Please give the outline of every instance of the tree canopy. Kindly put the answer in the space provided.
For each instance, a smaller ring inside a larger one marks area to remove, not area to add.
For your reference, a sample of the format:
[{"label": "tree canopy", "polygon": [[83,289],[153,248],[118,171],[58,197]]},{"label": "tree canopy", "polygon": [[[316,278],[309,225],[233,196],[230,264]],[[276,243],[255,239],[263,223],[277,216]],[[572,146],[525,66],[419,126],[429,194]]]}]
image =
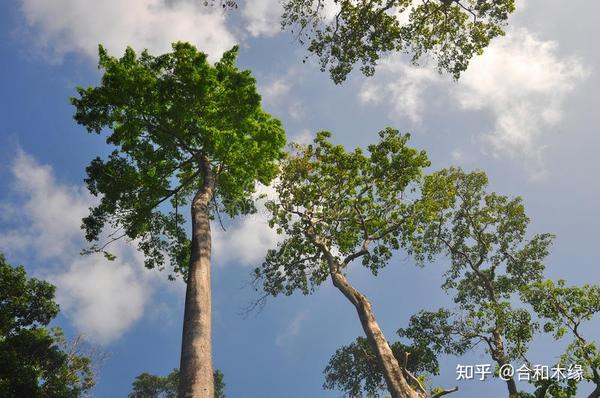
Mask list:
[{"label": "tree canopy", "polygon": [[86,395],[94,385],[94,376],[91,366],[91,359],[78,353],[73,346],[69,347],[59,327],[49,328],[48,324],[58,315],[59,307],[54,301],[55,287],[47,282],[28,277],[23,266],[11,267],[0,252],[0,395],[4,398],[78,398]]},{"label": "tree canopy", "polygon": [[362,72],[366,75],[372,75],[381,56],[391,52],[407,53],[415,63],[429,55],[434,59],[439,70],[449,72],[456,79],[465,71],[472,57],[483,52],[492,39],[503,34],[509,16],[515,9],[515,0],[379,0],[365,1],[337,0],[332,3],[322,0],[285,0],[281,26],[292,31],[301,43],[308,42],[308,51],[318,56],[322,71],[328,69],[334,82],[341,83],[352,70],[355,64],[360,63]]},{"label": "tree canopy", "polygon": [[[158,376],[147,373],[143,373],[137,376],[132,385],[132,391],[129,393],[128,398],[175,398],[178,396],[179,376],[179,370],[175,369],[166,376]],[[224,391],[225,386],[223,373],[216,369],[213,376],[214,384],[214,398],[226,398]]]},{"label": "tree canopy", "polygon": [[[189,43],[173,43],[173,52],[154,56],[145,51],[138,55],[130,47],[119,59],[110,56],[101,45],[99,66],[104,72],[100,86],[77,89],[79,97],[70,99],[76,108],[75,120],[86,127],[89,132],[106,133],[106,142],[116,147],[106,160],[96,157],[87,168],[86,184],[92,194],[101,196],[100,202],[83,221],[88,241],[107,239],[107,243],[122,237],[137,240],[139,249],[144,255],[147,268],[164,267],[166,255],[177,272],[184,272],[189,262],[189,240],[184,229],[185,218],[178,209],[189,204],[192,196],[203,184],[203,167],[212,167],[216,178],[216,191],[210,205],[214,212],[221,211],[231,216],[255,211],[251,195],[257,182],[268,184],[276,173],[275,160],[280,157],[285,138],[281,123],[262,110],[254,79],[249,71],[240,71],[235,65],[238,48],[230,49],[214,67],[207,62],[207,56]],[[105,251],[105,244],[97,243],[91,249]]]},{"label": "tree canopy", "polygon": [[[450,206],[437,206],[440,210],[437,218],[423,226],[423,234],[417,238],[427,253],[443,252],[449,257],[450,264],[446,272],[442,288],[451,293],[457,308],[434,311],[421,311],[410,319],[408,327],[399,330],[399,335],[412,339],[418,346],[427,346],[437,353],[460,355],[480,344],[484,345],[485,349],[498,366],[509,364],[513,360],[522,359],[537,328],[527,308],[515,308],[514,303],[523,288],[543,278],[544,264],[553,236],[549,234],[538,234],[527,240],[527,227],[529,223],[520,197],[511,198],[485,190],[489,181],[483,172],[466,173],[460,169],[452,168],[427,176],[424,191],[431,199],[447,202]],[[516,386],[513,379],[506,381],[511,394],[517,394]]]}]

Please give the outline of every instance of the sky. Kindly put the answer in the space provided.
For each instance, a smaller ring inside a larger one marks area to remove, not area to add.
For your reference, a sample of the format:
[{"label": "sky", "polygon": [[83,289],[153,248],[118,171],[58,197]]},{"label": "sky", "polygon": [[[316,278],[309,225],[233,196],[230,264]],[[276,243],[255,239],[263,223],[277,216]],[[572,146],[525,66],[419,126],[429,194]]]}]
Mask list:
[{"label": "sky", "polygon": [[[235,44],[241,44],[238,66],[253,70],[266,110],[283,121],[289,141],[309,142],[318,130],[332,131],[334,141],[350,148],[376,142],[378,131],[388,126],[411,133],[411,146],[426,150],[432,162],[431,171],[454,165],[487,172],[491,189],[505,195],[521,196],[531,219],[530,234],[549,232],[558,235],[546,263],[548,277],[566,279],[570,284],[599,283],[600,154],[600,59],[595,38],[600,37],[600,3],[587,1],[520,0],[505,37],[494,40],[457,83],[428,64],[412,67],[402,56],[392,55],[382,59],[373,78],[353,72],[342,86],[335,86],[313,59],[302,63],[307,51],[287,32],[281,32],[278,20],[281,10],[277,0],[242,1],[237,9],[224,12],[191,0],[53,0],[9,0],[0,2],[0,249],[11,264],[23,264],[31,275],[55,283],[62,314],[55,320],[71,337],[81,334],[105,355],[92,396],[99,398],[127,397],[134,377],[143,372],[165,375],[179,362],[184,288],[182,281],[170,282],[165,273],[143,269],[143,258],[128,242],[119,243],[113,249],[118,259],[110,263],[100,256],[79,256],[85,245],[79,223],[96,201],[84,187],[85,167],[93,157],[106,155],[110,150],[101,137],[89,134],[74,122],[69,97],[75,95],[75,86],[97,85],[101,74],[97,67],[97,44],[103,44],[111,54],[120,55],[127,45],[156,54],[168,51],[173,41],[191,41],[214,61]],[[277,235],[267,227],[263,211],[255,215],[228,223],[226,232],[213,225],[213,349],[215,366],[224,373],[227,397],[260,398],[341,397],[340,391],[322,390],[322,371],[336,349],[363,334],[352,306],[327,281],[313,295],[270,298],[262,311],[243,316],[244,309],[257,295],[249,286],[251,271],[277,241]],[[370,298],[384,333],[391,341],[413,312],[450,305],[450,298],[439,288],[446,261],[442,259],[421,269],[400,252],[377,278],[354,264],[347,277]],[[503,396],[505,387],[501,381],[456,381],[456,364],[491,363],[480,349],[461,358],[442,357],[441,375],[433,379],[435,385],[461,388],[454,396]],[[551,365],[561,346],[542,335],[529,351],[534,362]],[[585,330],[590,339],[600,340],[600,322],[594,322]]]}]

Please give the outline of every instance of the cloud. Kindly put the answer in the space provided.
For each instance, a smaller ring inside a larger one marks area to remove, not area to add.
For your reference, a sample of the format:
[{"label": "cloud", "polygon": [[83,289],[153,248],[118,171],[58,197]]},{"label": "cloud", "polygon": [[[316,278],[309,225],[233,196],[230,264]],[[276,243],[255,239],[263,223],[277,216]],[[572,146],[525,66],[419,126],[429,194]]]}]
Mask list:
[{"label": "cloud", "polygon": [[461,79],[456,95],[459,107],[465,110],[483,110],[491,112],[496,120],[493,130],[484,135],[483,140],[494,156],[501,157],[506,155],[512,158],[516,157],[534,161],[540,168],[544,149],[543,138],[545,131],[559,123],[563,115],[563,106],[568,96],[588,73],[580,60],[572,56],[562,57],[558,54],[558,44],[553,41],[544,41],[524,29],[511,31],[505,38],[497,40],[485,51],[484,55],[473,60],[468,70]]},{"label": "cloud", "polygon": [[257,0],[253,1],[247,1],[242,11],[243,16],[247,22],[246,30],[253,36],[272,36],[280,32],[281,30],[280,18],[283,12],[283,8],[279,0]]},{"label": "cloud", "polygon": [[39,277],[48,280],[57,286],[57,299],[63,313],[79,331],[96,343],[107,344],[117,339],[141,318],[146,304],[153,290],[153,281],[159,279],[158,275],[144,269],[139,255],[133,246],[125,242],[120,242],[110,249],[117,255],[117,260],[110,262],[100,255],[81,256],[79,252],[85,245],[82,238],[83,234],[80,228],[81,218],[88,214],[88,209],[96,201],[83,186],[69,186],[57,182],[50,167],[38,163],[30,156],[19,150],[12,166],[12,173],[15,181],[14,190],[19,202],[2,204],[3,208],[14,208],[2,221],[11,223],[11,229],[4,228],[0,233],[0,250],[10,253],[28,255],[45,266],[36,269]]},{"label": "cloud", "polygon": [[121,54],[128,45],[138,50],[148,48],[152,54],[168,52],[173,41],[189,41],[208,54],[212,62],[218,60],[223,52],[235,45],[236,39],[226,26],[226,12],[219,7],[204,7],[202,1],[182,0],[175,1],[159,0],[106,0],[102,1],[82,0],[21,0],[21,9],[28,23],[33,30],[36,45],[55,61],[60,61],[67,53],[79,53],[96,60],[98,44],[103,44],[112,54]]},{"label": "cloud", "polygon": [[70,321],[87,336],[100,343],[106,344],[116,339],[137,322],[143,314],[145,305],[150,297],[151,291],[147,279],[138,265],[120,261],[104,261],[101,256],[87,256],[71,262],[68,268],[64,272],[49,276],[49,280],[58,286],[57,293],[57,300]]},{"label": "cloud", "polygon": [[291,319],[284,330],[280,334],[276,336],[275,340],[275,344],[277,347],[282,348],[289,346],[290,342],[296,337],[300,334],[303,325],[308,317],[306,311],[300,311]]},{"label": "cloud", "polygon": [[260,84],[259,91],[262,96],[264,104],[268,107],[280,111],[279,113],[287,112],[292,119],[299,120],[305,116],[305,108],[302,101],[291,95],[292,89],[297,88],[304,78],[303,73],[296,68],[291,68],[282,76],[272,78],[265,84]]},{"label": "cloud", "polygon": [[278,78],[271,81],[263,87],[261,87],[260,91],[265,102],[271,103],[275,103],[290,92],[291,86],[287,79],[283,78]]},{"label": "cloud", "polygon": [[270,186],[259,186],[255,195],[256,199],[261,195],[266,195],[265,199],[261,199],[257,204],[257,213],[240,217],[230,226],[224,232],[219,225],[215,224],[212,232],[214,252],[214,259],[220,264],[230,264],[234,263],[243,266],[257,266],[263,260],[268,249],[275,248],[279,238],[275,230],[269,227],[267,211],[264,206],[264,200],[273,198],[276,194],[274,188]]},{"label": "cloud", "polygon": [[360,103],[378,105],[384,102],[392,104],[388,117],[393,120],[400,121],[406,118],[413,123],[421,122],[425,106],[423,97],[427,88],[440,80],[438,74],[430,68],[418,67],[407,64],[401,55],[395,55],[384,59],[379,63],[376,75],[372,78],[366,79],[359,92]]},{"label": "cloud", "polygon": [[292,135],[289,140],[290,142],[299,143],[297,144],[307,145],[313,143],[314,137],[315,139],[315,134],[313,133],[308,129],[302,129],[299,133]]},{"label": "cloud", "polygon": [[436,103],[427,90],[431,88],[445,88],[447,92],[445,102],[464,111],[482,111],[484,115],[491,115],[493,126],[480,132],[483,152],[499,158],[506,157],[526,162],[533,178],[543,175],[544,134],[560,123],[564,113],[564,105],[569,95],[589,73],[580,59],[572,56],[561,56],[558,51],[558,43],[541,39],[525,29],[514,29],[504,37],[494,40],[481,56],[473,58],[468,69],[456,84],[437,74],[433,68],[425,66],[420,67],[412,66],[400,55],[389,56],[380,63],[375,77],[364,82],[359,93],[359,100],[364,104],[390,104],[389,118],[399,122],[406,118],[413,123],[421,123],[427,104]]},{"label": "cloud", "polygon": [[[264,36],[268,37],[273,36],[281,32],[281,17],[284,11],[281,0],[255,0],[253,1],[247,1],[242,11],[242,15],[247,23],[246,29],[250,35],[255,37]],[[320,15],[324,22],[329,22],[333,20],[340,9],[338,2],[333,0],[324,0],[319,3],[323,6]]]}]

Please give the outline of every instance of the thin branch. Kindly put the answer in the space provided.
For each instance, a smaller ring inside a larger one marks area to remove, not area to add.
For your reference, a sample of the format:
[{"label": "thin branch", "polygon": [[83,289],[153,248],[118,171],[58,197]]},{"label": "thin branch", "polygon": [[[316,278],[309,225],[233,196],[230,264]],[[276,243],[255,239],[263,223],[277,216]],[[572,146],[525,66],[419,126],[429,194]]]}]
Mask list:
[{"label": "thin branch", "polygon": [[223,231],[226,231],[226,229],[224,226],[220,213],[218,205],[216,199],[216,195],[213,195],[212,198],[215,208],[215,212],[216,212],[219,223]]},{"label": "thin branch", "polygon": [[441,391],[433,395],[432,394],[432,398],[439,398],[445,395],[458,391],[458,386],[455,387],[450,389],[449,389]]}]

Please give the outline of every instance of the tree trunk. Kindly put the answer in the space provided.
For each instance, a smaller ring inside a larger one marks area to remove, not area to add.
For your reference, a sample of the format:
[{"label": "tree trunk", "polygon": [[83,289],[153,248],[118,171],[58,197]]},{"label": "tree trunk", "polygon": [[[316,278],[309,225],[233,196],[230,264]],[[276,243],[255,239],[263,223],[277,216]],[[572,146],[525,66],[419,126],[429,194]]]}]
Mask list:
[{"label": "tree trunk", "polygon": [[395,357],[387,341],[376,320],[370,303],[366,297],[352,286],[341,272],[331,272],[333,283],[356,308],[362,327],[366,335],[368,341],[376,356],[378,363],[382,369],[388,390],[392,398],[422,398],[426,396],[424,391],[420,393],[412,389],[404,376],[403,371]]},{"label": "tree trunk", "polygon": [[600,384],[597,384],[596,387],[588,397],[589,398],[600,398]]},{"label": "tree trunk", "polygon": [[[506,356],[502,334],[498,330],[499,326],[496,324],[496,328],[493,332],[494,343],[495,347],[495,351],[493,357],[496,361],[500,367],[507,365],[510,363]],[[514,397],[518,395],[518,391],[514,377],[511,377],[505,381],[506,383],[509,395],[509,398]]]},{"label": "tree trunk", "polygon": [[212,358],[211,319],[211,276],[210,270],[211,252],[211,236],[209,212],[209,205],[214,192],[215,182],[214,176],[207,159],[203,159],[203,186],[196,194],[191,206],[192,228],[191,254],[187,282],[182,338],[180,369],[179,398],[214,398],[214,388]]}]

